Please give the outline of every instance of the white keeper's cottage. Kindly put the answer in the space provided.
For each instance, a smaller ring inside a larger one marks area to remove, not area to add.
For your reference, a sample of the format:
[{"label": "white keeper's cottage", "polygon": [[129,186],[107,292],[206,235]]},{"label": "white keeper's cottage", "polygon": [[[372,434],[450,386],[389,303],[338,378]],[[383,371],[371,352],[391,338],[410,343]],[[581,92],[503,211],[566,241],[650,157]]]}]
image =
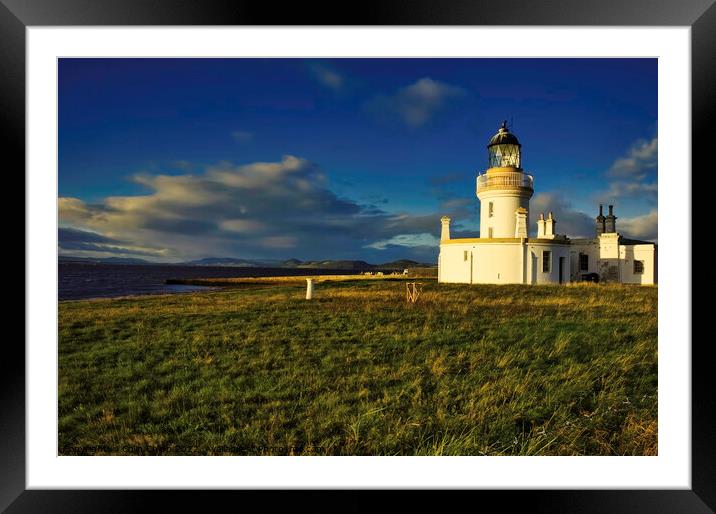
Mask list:
[{"label": "white keeper's cottage", "polygon": [[657,247],[655,243],[624,238],[616,230],[616,218],[611,205],[606,217],[601,206],[596,221],[595,237],[591,239],[570,239],[555,232],[556,220],[551,213],[540,214],[537,224],[537,237],[528,237],[529,201],[534,191],[534,178],[522,170],[520,142],[504,123],[488,144],[489,166],[485,173],[477,175],[476,194],[480,201],[480,238],[450,238],[450,217],[443,217],[438,265],[438,281],[445,283],[539,284],[589,280],[642,284],[657,284]]}]

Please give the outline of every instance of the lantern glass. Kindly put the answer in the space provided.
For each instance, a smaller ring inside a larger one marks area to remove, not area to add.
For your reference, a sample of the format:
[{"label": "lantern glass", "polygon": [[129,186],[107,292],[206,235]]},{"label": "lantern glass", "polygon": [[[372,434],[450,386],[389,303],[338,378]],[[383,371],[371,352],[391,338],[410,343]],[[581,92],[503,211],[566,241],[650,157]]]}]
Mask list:
[{"label": "lantern glass", "polygon": [[521,157],[520,146],[516,144],[497,144],[489,147],[489,167],[508,167],[521,168]]}]

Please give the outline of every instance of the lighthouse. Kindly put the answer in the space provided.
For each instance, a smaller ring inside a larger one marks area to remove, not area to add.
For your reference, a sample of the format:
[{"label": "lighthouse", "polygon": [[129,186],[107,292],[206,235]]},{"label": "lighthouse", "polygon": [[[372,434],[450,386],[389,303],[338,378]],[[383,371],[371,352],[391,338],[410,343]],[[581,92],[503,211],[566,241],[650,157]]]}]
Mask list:
[{"label": "lighthouse", "polygon": [[601,281],[646,284],[655,284],[657,280],[656,244],[624,237],[617,232],[613,206],[609,205],[609,214],[605,217],[600,205],[595,238],[571,238],[556,232],[557,221],[553,212],[541,213],[536,221],[536,238],[529,235],[529,204],[534,192],[533,176],[526,173],[522,166],[522,146],[504,121],[487,145],[488,162],[485,171],[477,174],[476,183],[476,195],[480,202],[480,233],[478,238],[453,238],[450,229],[451,219],[448,215],[441,218],[440,252],[438,258],[438,282],[443,283],[493,284],[563,284],[576,281],[593,280],[595,276]]},{"label": "lighthouse", "polygon": [[477,176],[476,187],[476,194],[480,202],[480,238],[514,238],[520,232],[519,225],[521,217],[516,217],[515,212],[523,213],[529,220],[529,201],[533,194],[533,177],[525,173],[521,166],[521,145],[516,136],[509,131],[505,120],[498,131],[490,140],[488,146],[488,169]]}]

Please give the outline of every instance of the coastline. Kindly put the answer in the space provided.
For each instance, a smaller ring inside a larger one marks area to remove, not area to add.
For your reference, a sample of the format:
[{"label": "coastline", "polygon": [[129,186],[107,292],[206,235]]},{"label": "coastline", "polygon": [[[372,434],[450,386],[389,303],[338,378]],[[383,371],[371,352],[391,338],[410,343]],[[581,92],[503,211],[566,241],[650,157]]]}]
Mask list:
[{"label": "coastline", "polygon": [[[58,267],[58,300],[63,301],[96,298],[113,298],[162,294],[185,294],[200,287],[250,287],[236,283],[248,278],[272,281],[272,277],[283,277],[282,280],[305,284],[305,278],[319,279],[330,276],[337,280],[341,277],[352,276],[368,279],[370,275],[360,274],[366,272],[346,269],[298,268],[272,268],[221,266],[197,266],[85,263],[62,263]],[[415,268],[408,276],[430,273],[431,268]],[[393,274],[396,270],[370,271],[375,276]],[[254,280],[249,280],[247,284],[255,284]]]}]

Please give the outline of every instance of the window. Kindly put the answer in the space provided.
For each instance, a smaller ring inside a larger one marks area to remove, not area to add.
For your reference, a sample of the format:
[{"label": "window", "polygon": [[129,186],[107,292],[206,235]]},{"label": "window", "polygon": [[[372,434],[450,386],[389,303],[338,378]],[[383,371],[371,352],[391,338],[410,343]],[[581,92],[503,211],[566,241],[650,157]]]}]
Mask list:
[{"label": "window", "polygon": [[494,228],[490,227],[488,229],[488,238],[493,238],[493,229]]},{"label": "window", "polygon": [[493,217],[494,215],[494,207],[493,202],[489,202],[488,207],[488,217]]},{"label": "window", "polygon": [[634,274],[642,274],[644,271],[644,261],[641,261],[635,260],[633,266],[633,270]]},{"label": "window", "polygon": [[551,251],[543,251],[542,254],[542,272],[550,272],[551,270]]},{"label": "window", "polygon": [[588,271],[588,256],[589,255],[580,253],[579,256],[579,267],[580,271]]}]

